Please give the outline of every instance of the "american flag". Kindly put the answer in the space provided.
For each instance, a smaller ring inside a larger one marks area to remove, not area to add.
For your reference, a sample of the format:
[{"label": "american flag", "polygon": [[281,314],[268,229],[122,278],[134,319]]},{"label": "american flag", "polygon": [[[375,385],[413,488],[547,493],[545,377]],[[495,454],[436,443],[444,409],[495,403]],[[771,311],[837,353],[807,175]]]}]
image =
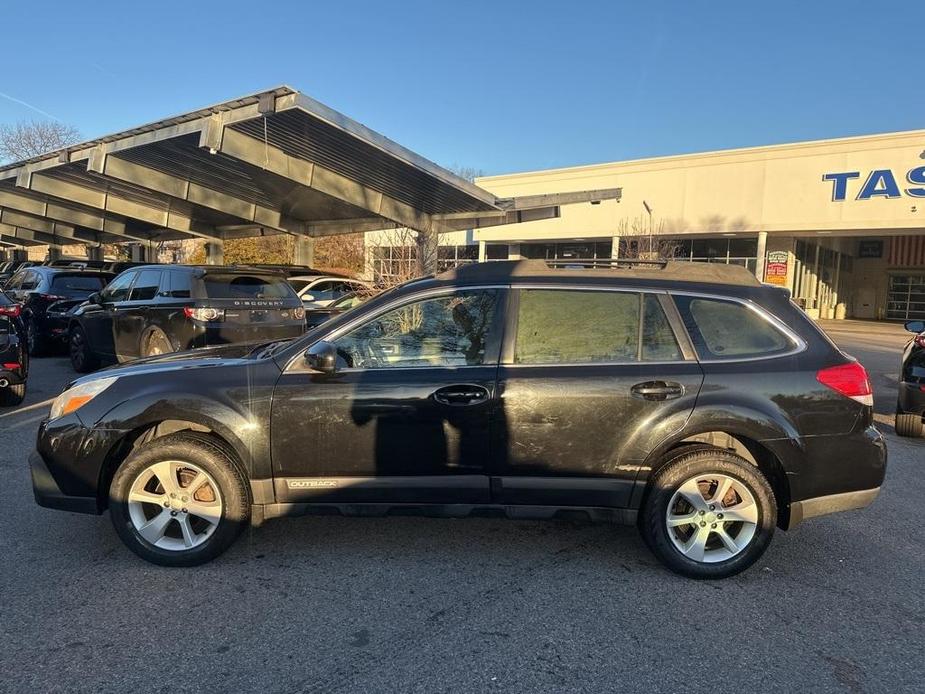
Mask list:
[{"label": "american flag", "polygon": [[925,234],[920,235],[892,237],[889,241],[889,265],[906,267],[911,266],[920,266],[925,265]]}]

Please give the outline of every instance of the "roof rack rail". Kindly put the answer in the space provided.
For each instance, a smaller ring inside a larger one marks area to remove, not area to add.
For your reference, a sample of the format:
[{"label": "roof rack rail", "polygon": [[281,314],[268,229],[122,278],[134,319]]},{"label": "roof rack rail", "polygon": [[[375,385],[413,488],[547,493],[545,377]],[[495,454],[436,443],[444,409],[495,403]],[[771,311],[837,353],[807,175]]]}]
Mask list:
[{"label": "roof rack rail", "polygon": [[577,267],[596,268],[623,268],[646,267],[663,268],[667,266],[669,260],[664,258],[654,259],[589,259],[578,258],[574,259],[567,259],[545,260],[546,264],[553,268],[558,268],[562,267],[571,268]]}]

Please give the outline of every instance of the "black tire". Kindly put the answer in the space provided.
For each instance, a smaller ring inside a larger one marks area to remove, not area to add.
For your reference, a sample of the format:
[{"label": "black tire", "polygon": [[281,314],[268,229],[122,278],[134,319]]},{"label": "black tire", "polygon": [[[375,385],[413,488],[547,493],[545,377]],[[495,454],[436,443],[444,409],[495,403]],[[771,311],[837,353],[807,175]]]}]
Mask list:
[{"label": "black tire", "polygon": [[902,437],[921,438],[925,432],[925,425],[921,416],[916,414],[911,414],[896,412],[894,428],[897,434]]},{"label": "black tire", "polygon": [[77,373],[88,373],[97,370],[100,366],[100,361],[97,355],[90,349],[84,329],[78,324],[71,327],[69,334],[69,354],[72,366]]},{"label": "black tire", "polygon": [[[249,523],[251,501],[247,480],[234,460],[233,454],[228,446],[208,435],[195,432],[181,432],[151,441],[133,452],[118,468],[110,486],[110,516],[116,532],[131,551],[147,561],[164,566],[196,566],[210,561],[225,551]],[[189,462],[203,469],[215,480],[223,506],[221,518],[212,534],[202,544],[186,550],[171,550],[158,547],[145,540],[135,528],[129,513],[127,498],[135,479],[153,464],[167,460]]]},{"label": "black tire", "polygon": [[25,325],[26,331],[26,339],[28,351],[30,356],[39,357],[44,356],[47,351],[47,347],[45,341],[36,328],[33,320],[27,320]]},{"label": "black tire", "polygon": [[[747,569],[761,557],[772,539],[777,520],[777,506],[773,491],[767,480],[757,468],[741,457],[727,450],[705,445],[696,445],[675,450],[666,463],[651,480],[640,516],[640,530],[647,545],[667,568],[686,577],[697,579],[719,579],[729,577]],[[711,474],[724,475],[744,485],[753,497],[758,509],[755,533],[747,545],[731,558],[711,563],[696,561],[686,556],[677,548],[669,535],[666,519],[672,499],[680,486],[693,477]]]},{"label": "black tire", "polygon": [[0,388],[0,406],[15,406],[22,403],[26,394],[26,382],[16,385],[12,385],[5,388]]}]

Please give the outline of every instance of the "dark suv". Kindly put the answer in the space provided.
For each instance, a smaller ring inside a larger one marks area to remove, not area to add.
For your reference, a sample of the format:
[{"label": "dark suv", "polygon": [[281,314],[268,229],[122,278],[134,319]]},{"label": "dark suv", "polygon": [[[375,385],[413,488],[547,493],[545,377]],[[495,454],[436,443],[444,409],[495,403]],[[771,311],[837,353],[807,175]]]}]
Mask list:
[{"label": "dark suv", "polygon": [[472,515],[501,513],[514,518],[582,517],[637,524],[650,547],[669,568],[691,577],[717,578],[744,570],[764,552],[776,527],[791,528],[806,518],[869,505],[877,495],[885,474],[885,440],[872,425],[872,394],[864,367],[833,345],[780,289],[760,285],[744,268],[669,262],[657,268],[551,269],[541,260],[471,265],[395,288],[291,341],[150,359],[75,381],[56,399],[49,419],[41,424],[31,464],[36,501],[49,507],[99,514],[108,507],[117,533],[136,554],[162,565],[194,565],[210,560],[228,547],[246,524],[303,513]]},{"label": "dark suv", "polygon": [[895,429],[900,436],[913,437],[921,437],[925,431],[925,379],[925,320],[912,320],[905,323],[906,330],[914,334],[905,347],[901,358],[899,390],[896,410]]},{"label": "dark suv", "polygon": [[11,406],[20,404],[25,397],[29,362],[29,357],[26,345],[25,330],[21,318],[21,306],[13,302],[4,294],[0,292],[0,406]]},{"label": "dark suv", "polygon": [[301,301],[280,273],[252,268],[228,266],[183,266],[149,265],[126,270],[85,304],[67,315],[71,363],[78,372],[93,371],[103,362],[126,361],[140,357],[170,353],[213,345],[263,341],[297,336],[304,332],[304,311]]},{"label": "dark suv", "polygon": [[67,333],[54,318],[49,316],[49,309],[56,316],[62,307],[79,303],[100,290],[113,278],[112,274],[100,271],[61,267],[35,266],[20,270],[10,278],[4,286],[3,290],[9,298],[22,305],[22,319],[26,328],[28,348],[31,355],[40,356],[53,348],[63,346]]}]

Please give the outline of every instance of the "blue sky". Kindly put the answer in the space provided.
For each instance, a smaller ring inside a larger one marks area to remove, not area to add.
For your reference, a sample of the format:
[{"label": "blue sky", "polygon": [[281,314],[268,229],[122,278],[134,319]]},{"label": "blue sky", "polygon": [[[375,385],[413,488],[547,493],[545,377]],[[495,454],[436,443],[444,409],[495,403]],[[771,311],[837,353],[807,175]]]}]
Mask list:
[{"label": "blue sky", "polygon": [[469,166],[496,173],[735,147],[925,128],[925,91],[921,77],[925,55],[925,3],[684,1],[670,2],[415,2],[395,3],[237,2],[48,2],[33,0],[3,6],[3,68],[0,72],[0,123],[43,117],[36,109],[76,126],[87,139],[286,82],[440,164]]}]

